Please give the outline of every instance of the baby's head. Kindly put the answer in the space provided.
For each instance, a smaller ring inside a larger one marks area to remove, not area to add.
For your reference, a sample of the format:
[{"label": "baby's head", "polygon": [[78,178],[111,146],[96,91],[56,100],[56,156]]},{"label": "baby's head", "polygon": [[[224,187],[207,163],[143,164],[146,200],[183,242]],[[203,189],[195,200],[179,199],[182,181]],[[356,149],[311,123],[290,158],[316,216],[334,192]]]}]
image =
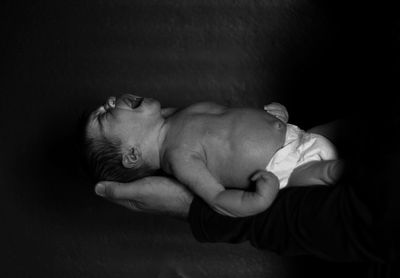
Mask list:
[{"label": "baby's head", "polygon": [[97,181],[104,180],[124,182],[128,182],[145,176],[149,176],[159,169],[159,134],[164,121],[161,115],[160,103],[153,99],[140,97],[126,94],[120,97],[109,97],[106,103],[91,113],[86,122],[84,134],[85,139],[84,148],[85,157],[89,170]]}]

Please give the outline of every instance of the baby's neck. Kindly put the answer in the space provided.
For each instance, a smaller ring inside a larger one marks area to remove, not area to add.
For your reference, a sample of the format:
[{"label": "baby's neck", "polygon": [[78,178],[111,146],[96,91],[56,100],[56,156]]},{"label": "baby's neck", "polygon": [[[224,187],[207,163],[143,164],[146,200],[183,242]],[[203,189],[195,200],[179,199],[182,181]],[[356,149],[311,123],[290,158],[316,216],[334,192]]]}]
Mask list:
[{"label": "baby's neck", "polygon": [[176,110],[178,109],[169,107],[167,108],[162,108],[161,110],[161,114],[164,119],[165,119],[169,117],[176,112]]},{"label": "baby's neck", "polygon": [[162,111],[163,121],[161,122],[158,134],[157,143],[157,159],[156,166],[157,164],[157,169],[161,169],[161,165],[162,159],[164,155],[165,149],[165,145],[166,141],[165,140],[170,129],[171,124],[170,117],[177,110],[174,108],[163,108]]}]

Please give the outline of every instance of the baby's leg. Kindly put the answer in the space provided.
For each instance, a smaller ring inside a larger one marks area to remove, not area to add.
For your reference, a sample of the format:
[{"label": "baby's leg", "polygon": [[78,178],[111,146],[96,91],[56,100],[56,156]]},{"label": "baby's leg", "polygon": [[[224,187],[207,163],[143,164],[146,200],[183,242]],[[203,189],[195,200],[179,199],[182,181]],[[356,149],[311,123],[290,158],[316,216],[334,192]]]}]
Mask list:
[{"label": "baby's leg", "polygon": [[323,161],[314,161],[307,163],[295,168],[290,177],[288,182],[288,186],[299,186],[322,185],[332,185],[336,183],[339,178],[342,174],[343,170],[343,162],[340,160],[327,160]]}]

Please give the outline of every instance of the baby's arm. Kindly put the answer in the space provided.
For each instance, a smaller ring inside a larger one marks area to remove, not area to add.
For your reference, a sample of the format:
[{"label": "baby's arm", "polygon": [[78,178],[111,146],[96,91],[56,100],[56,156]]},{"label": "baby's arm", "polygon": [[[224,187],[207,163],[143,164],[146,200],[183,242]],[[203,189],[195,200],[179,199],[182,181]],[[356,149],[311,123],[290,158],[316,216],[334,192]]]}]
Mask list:
[{"label": "baby's arm", "polygon": [[294,169],[290,177],[288,182],[288,186],[296,186],[319,185],[332,185],[336,183],[338,179],[341,175],[343,171],[343,162],[340,160],[327,160],[323,161],[313,161],[300,166]]},{"label": "baby's arm", "polygon": [[243,217],[253,215],[261,212],[268,208],[275,198],[279,189],[279,182],[276,176],[269,172],[265,171],[259,171],[250,179],[256,184],[256,188],[255,192],[251,192],[233,189],[227,189],[214,178],[207,168],[205,162],[200,155],[193,153],[174,152],[169,159],[172,172],[176,178],[189,187],[193,192],[199,196],[206,202],[216,211],[221,214],[233,217]]}]

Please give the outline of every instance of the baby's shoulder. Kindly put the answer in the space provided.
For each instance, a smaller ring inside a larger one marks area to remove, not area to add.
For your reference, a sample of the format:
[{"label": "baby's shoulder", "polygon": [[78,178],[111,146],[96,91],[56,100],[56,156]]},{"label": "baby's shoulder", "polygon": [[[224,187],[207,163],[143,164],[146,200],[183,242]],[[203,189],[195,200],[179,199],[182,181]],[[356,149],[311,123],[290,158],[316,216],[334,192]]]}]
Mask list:
[{"label": "baby's shoulder", "polygon": [[190,164],[190,161],[204,161],[204,155],[202,155],[202,150],[193,148],[189,148],[182,146],[178,147],[167,149],[162,160],[162,166],[163,170],[170,174],[174,174],[178,169],[184,168]]},{"label": "baby's shoulder", "polygon": [[199,102],[189,106],[185,109],[187,112],[194,113],[199,113],[216,114],[221,113],[227,110],[227,107],[216,103],[214,102]]}]

